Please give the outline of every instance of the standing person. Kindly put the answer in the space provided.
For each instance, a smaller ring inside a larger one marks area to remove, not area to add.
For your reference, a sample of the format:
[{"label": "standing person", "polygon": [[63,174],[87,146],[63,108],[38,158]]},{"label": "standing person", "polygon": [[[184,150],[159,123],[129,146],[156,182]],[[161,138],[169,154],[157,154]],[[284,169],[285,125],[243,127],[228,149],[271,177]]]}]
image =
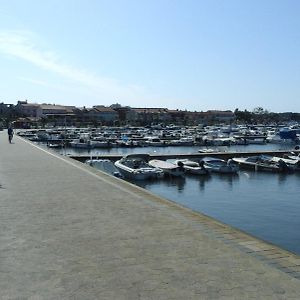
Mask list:
[{"label": "standing person", "polygon": [[12,141],[13,135],[14,134],[13,129],[11,126],[9,126],[7,131],[8,135],[9,143],[13,142]]}]

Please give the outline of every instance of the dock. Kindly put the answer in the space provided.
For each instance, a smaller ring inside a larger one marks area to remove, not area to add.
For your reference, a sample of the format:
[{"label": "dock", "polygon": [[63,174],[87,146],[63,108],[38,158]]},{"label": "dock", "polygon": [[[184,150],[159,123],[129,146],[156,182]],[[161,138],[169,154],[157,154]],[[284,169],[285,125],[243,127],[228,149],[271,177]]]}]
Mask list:
[{"label": "dock", "polygon": [[[265,150],[261,151],[253,151],[229,152],[231,151],[225,152],[219,152],[197,153],[180,153],[156,154],[150,153],[150,159],[159,159],[163,160],[172,159],[183,159],[200,160],[205,157],[209,156],[210,157],[215,157],[227,160],[234,157],[245,157],[259,155],[267,155],[281,157],[285,155],[290,153],[290,151],[284,150]],[[114,162],[122,158],[122,155],[108,154],[100,154],[96,155],[68,155],[69,157],[78,161],[83,162],[92,158],[95,159],[108,159]],[[297,155],[300,153],[299,150],[292,150]]]},{"label": "dock", "polygon": [[0,299],[74,299],[127,300],[194,299],[300,299],[300,256],[263,241],[202,214],[176,204],[120,179],[111,176],[73,159],[42,148],[16,135],[12,144],[8,144],[7,135],[4,130],[0,136]]}]

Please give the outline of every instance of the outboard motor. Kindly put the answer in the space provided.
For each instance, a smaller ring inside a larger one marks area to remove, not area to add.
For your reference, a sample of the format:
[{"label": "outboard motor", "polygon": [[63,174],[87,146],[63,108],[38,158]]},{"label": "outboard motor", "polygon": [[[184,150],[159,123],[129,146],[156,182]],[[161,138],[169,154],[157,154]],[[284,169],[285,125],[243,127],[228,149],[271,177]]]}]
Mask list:
[{"label": "outboard motor", "polygon": [[177,164],[180,170],[184,170],[184,165],[182,161],[178,161]]},{"label": "outboard motor", "polygon": [[284,161],[280,159],[278,162],[278,166],[281,172],[290,172],[291,170],[290,166],[289,168],[288,165]]},{"label": "outboard motor", "polygon": [[205,169],[204,162],[205,161],[201,160],[199,162],[199,166],[203,169]]}]

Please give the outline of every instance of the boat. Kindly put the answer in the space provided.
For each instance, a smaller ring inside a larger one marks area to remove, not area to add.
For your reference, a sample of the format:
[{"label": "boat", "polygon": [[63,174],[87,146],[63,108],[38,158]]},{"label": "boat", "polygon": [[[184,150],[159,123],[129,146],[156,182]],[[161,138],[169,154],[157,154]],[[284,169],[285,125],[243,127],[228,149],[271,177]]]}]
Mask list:
[{"label": "boat", "polygon": [[168,141],[167,140],[167,145],[170,146],[194,146],[195,144],[194,138],[192,137],[182,137],[178,139],[172,139]]},{"label": "boat", "polygon": [[74,139],[69,143],[71,147],[76,148],[86,149],[90,149],[93,148],[93,147],[91,143],[90,134],[86,132],[87,133],[81,133],[79,137],[79,138]]},{"label": "boat", "polygon": [[52,142],[51,144],[51,142],[47,144],[47,147],[50,148],[60,148],[64,147],[64,143],[62,142],[58,143],[57,141],[56,143]]},{"label": "boat", "polygon": [[211,170],[211,172],[219,173],[223,173],[232,174],[236,173],[239,171],[239,167],[238,164],[234,163],[233,160],[229,159],[228,161],[221,159],[213,157],[204,157],[202,160],[205,168],[207,168]]},{"label": "boat", "polygon": [[179,160],[175,160],[175,164],[180,165],[182,164],[185,171],[185,172],[196,175],[208,175],[210,172],[210,168],[205,168],[205,167],[202,161],[200,163],[187,159],[177,159]]},{"label": "boat", "polygon": [[234,162],[238,163],[241,168],[245,168],[252,169],[256,171],[279,172],[288,172],[292,171],[292,168],[287,165],[282,159],[275,161],[272,156],[262,155],[253,155],[255,156],[231,158]]},{"label": "boat", "polygon": [[202,148],[197,151],[200,153],[212,153],[219,152],[217,150],[210,148]]},{"label": "boat", "polygon": [[148,137],[145,141],[148,146],[153,146],[158,147],[167,146],[167,145],[166,141],[161,140],[159,137]]},{"label": "boat", "polygon": [[77,139],[72,140],[70,143],[69,143],[72,148],[89,149],[93,148],[92,147],[92,145],[90,141],[91,140],[85,140],[81,138]]},{"label": "boat", "polygon": [[[300,162],[300,153],[298,152],[296,153],[292,151],[293,152],[288,153],[290,154],[285,155],[286,158],[298,161]],[[299,146],[297,146],[294,148],[298,151],[299,150]]]},{"label": "boat", "polygon": [[273,156],[271,159],[273,161],[277,163],[280,163],[284,166],[282,163],[283,162],[285,163],[288,169],[286,170],[289,171],[295,171],[299,172],[300,170],[300,157],[297,158],[299,159],[293,159],[292,157],[288,158],[285,158]]},{"label": "boat", "polygon": [[161,178],[163,177],[164,173],[159,167],[152,166],[148,163],[150,155],[146,154],[129,154],[114,163],[115,166],[124,177],[129,179],[138,180],[143,180]]},{"label": "boat", "polygon": [[113,162],[108,159],[94,159],[92,158],[88,160],[85,163],[97,169],[114,176],[119,178],[123,178],[123,176],[115,166]]},{"label": "boat", "polygon": [[183,165],[178,165],[171,162],[166,161],[162,160],[154,159],[149,161],[149,165],[153,167],[161,169],[166,175],[177,177],[182,177],[184,174],[184,170]]},{"label": "boat", "polygon": [[189,137],[181,137],[178,141],[178,145],[181,146],[191,146],[195,145],[195,142],[193,137],[191,136]]},{"label": "boat", "polygon": [[107,139],[106,139],[102,137],[95,137],[91,139],[90,138],[90,142],[89,140],[91,147],[92,148],[108,148],[113,147],[113,143]]}]

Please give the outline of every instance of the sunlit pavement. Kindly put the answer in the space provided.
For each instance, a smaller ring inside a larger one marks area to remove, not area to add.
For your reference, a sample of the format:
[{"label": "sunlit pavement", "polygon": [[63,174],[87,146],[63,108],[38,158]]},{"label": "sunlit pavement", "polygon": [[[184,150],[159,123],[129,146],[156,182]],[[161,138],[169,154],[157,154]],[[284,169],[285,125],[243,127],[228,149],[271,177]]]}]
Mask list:
[{"label": "sunlit pavement", "polygon": [[184,208],[116,178],[109,176],[73,160],[41,149],[15,135],[12,145],[8,143],[7,134],[3,131],[0,136],[0,299],[164,299],[300,299],[300,260],[298,256],[256,239],[207,217]]}]

